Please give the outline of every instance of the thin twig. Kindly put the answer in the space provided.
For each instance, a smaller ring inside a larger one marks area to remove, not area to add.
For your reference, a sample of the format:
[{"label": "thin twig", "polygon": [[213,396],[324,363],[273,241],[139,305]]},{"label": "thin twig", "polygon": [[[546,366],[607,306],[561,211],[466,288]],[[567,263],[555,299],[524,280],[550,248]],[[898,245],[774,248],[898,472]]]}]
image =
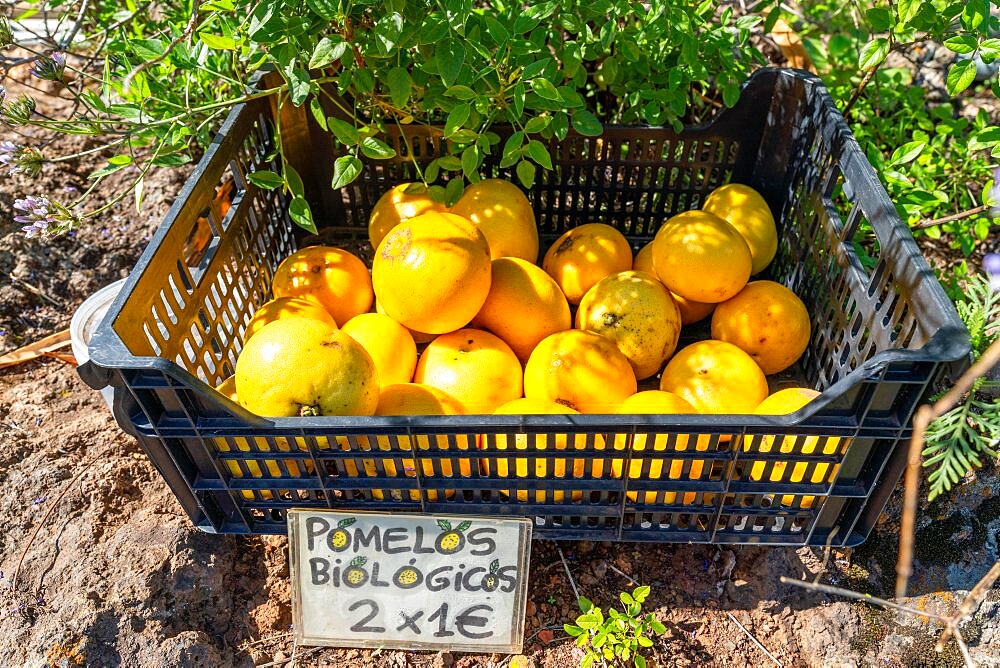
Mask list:
[{"label": "thin twig", "polygon": [[75,22],[73,28],[61,42],[61,48],[68,49],[72,43],[82,26],[85,14],[89,6],[89,0],[83,0]]},{"label": "thin twig", "polygon": [[920,221],[911,226],[912,229],[923,229],[946,223],[964,219],[986,212],[990,208],[989,205],[984,204],[965,211],[934,219],[928,219]]},{"label": "thin twig", "polygon": [[952,388],[935,402],[929,405],[925,404],[918,409],[913,419],[913,429],[909,447],[907,466],[905,474],[904,501],[900,529],[900,544],[897,564],[896,599],[905,597],[909,578],[912,573],[913,548],[922,458],[925,441],[924,435],[931,422],[953,408],[972,387],[973,383],[980,377],[985,375],[1000,362],[1000,338],[992,343],[976,362],[965,371]]},{"label": "thin twig", "polygon": [[[288,659],[283,659],[279,661],[273,661],[255,666],[255,668],[271,668],[274,666],[283,665],[289,661]],[[313,647],[306,650],[297,658],[301,659],[310,655],[323,650],[327,648],[321,646]]]},{"label": "thin twig", "polygon": [[791,584],[802,588],[861,601],[886,608],[934,619],[946,624],[948,619],[944,616],[891,602],[881,598],[829,585],[815,584],[808,581],[781,576],[779,580],[784,584]]},{"label": "thin twig", "polygon": [[821,577],[826,571],[828,567],[832,549],[832,543],[839,529],[839,526],[835,526],[828,537],[824,550],[824,557],[821,568],[817,573],[813,581],[814,584],[818,584]]},{"label": "thin twig", "polygon": [[577,587],[573,578],[567,562],[560,547],[559,547],[557,543],[556,547],[566,573],[569,580],[575,596],[577,601],[579,601],[580,597]]},{"label": "thin twig", "polygon": [[847,119],[854,106],[874,76],[884,60],[873,66],[868,70],[842,111],[843,118]]},{"label": "thin twig", "polygon": [[137,75],[149,68],[162,62],[180,43],[185,41],[190,38],[197,26],[199,15],[198,4],[194,3],[189,21],[180,35],[169,43],[162,54],[150,60],[141,63],[131,70],[127,76],[123,79],[123,90],[127,93],[130,89],[131,82]]},{"label": "thin twig", "polygon": [[757,647],[780,668],[783,668],[781,662],[772,654],[768,650],[760,641],[756,639],[734,615],[728,611],[726,611],[727,616],[734,622]]},{"label": "thin twig", "polygon": [[640,583],[613,565],[609,563],[609,568],[628,580],[631,583],[636,586],[640,586]]},{"label": "thin twig", "polygon": [[949,625],[961,652],[967,668],[976,668],[976,665],[972,658],[967,645],[959,629],[955,626]]},{"label": "thin twig", "polygon": [[953,622],[947,625],[936,644],[935,650],[940,653],[951,635],[955,634],[958,640],[958,627],[961,622],[975,614],[987,594],[1000,575],[1000,560],[998,560],[973,588],[965,598],[957,611],[952,617]]},{"label": "thin twig", "polygon": [[64,485],[30,535],[22,551],[15,567],[11,581],[11,589],[15,589],[16,587],[20,570],[27,553],[38,534],[42,526],[44,526],[49,517],[62,499],[71,488],[82,476],[96,460],[105,454],[106,450],[102,450],[80,465],[80,470]]},{"label": "thin twig", "polygon": [[23,280],[18,278],[12,274],[9,274],[9,278],[14,284],[22,286],[30,292],[47,301],[58,308],[62,308],[62,303],[46,294],[45,292],[31,284]]},{"label": "thin twig", "polygon": [[251,642],[240,645],[240,649],[245,650],[245,649],[259,644],[263,644],[286,638],[293,635],[293,632],[288,632],[274,635],[258,639]]}]

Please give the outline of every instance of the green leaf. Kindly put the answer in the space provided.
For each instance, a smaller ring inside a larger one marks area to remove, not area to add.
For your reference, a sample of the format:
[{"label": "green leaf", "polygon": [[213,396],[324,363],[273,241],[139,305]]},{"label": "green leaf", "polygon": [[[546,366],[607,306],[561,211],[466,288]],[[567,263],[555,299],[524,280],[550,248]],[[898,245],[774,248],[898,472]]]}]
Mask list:
[{"label": "green leaf", "polygon": [[629,606],[635,603],[635,601],[629,593],[625,592],[621,592],[619,595],[619,598],[622,603]]},{"label": "green leaf", "polygon": [[638,644],[642,647],[652,647],[654,643],[652,640],[645,636],[638,636],[637,639]]},{"label": "green leaf", "polygon": [[522,160],[517,164],[516,171],[519,180],[524,187],[530,189],[534,184],[536,172],[536,167],[531,163],[526,160]]},{"label": "green leaf", "polygon": [[918,13],[924,0],[897,0],[897,11],[900,23],[905,24],[909,23]]},{"label": "green leaf", "polygon": [[913,161],[920,155],[927,145],[926,141],[911,141],[895,149],[890,159],[890,164],[897,166],[903,165]]},{"label": "green leaf", "polygon": [[[463,178],[453,178],[447,182],[445,189],[445,203],[448,207],[454,205],[463,194],[465,185]],[[464,529],[458,528],[457,531],[463,531]],[[460,528],[466,522],[459,525]]]},{"label": "green leaf", "polygon": [[952,37],[944,41],[945,46],[952,51],[958,54],[966,54],[974,52],[978,47],[978,41],[975,36],[966,34]]},{"label": "green leaf", "polygon": [[327,21],[331,21],[337,18],[339,11],[339,3],[335,0],[307,0],[306,3],[313,12]]},{"label": "green leaf", "polygon": [[585,110],[577,110],[573,115],[571,120],[573,127],[579,134],[586,136],[597,136],[601,135],[603,131],[603,127],[599,120],[590,112]]},{"label": "green leaf", "polygon": [[564,624],[564,630],[568,635],[572,637],[576,637],[580,636],[583,632],[582,628],[578,626],[570,624]]},{"label": "green leaf", "polygon": [[450,87],[445,91],[445,95],[451,97],[461,100],[470,100],[474,99],[478,96],[475,91],[469,87],[464,85],[455,85]]},{"label": "green leaf", "polygon": [[145,61],[164,56],[166,46],[162,39],[135,39],[130,42],[132,49],[138,59]]},{"label": "green leaf", "polygon": [[458,171],[462,169],[461,162],[458,157],[451,155],[446,155],[436,159],[441,168],[450,171]]},{"label": "green leaf", "polygon": [[545,169],[552,170],[552,161],[547,147],[538,140],[530,140],[526,148],[526,151],[529,157]]},{"label": "green leaf", "polygon": [[356,145],[360,139],[359,131],[352,124],[332,116],[327,118],[327,122],[330,129],[338,140],[343,144],[349,146]]},{"label": "green leaf", "polygon": [[885,59],[889,51],[889,42],[888,38],[877,38],[867,43],[861,50],[859,58],[859,69],[866,70],[879,64]]},{"label": "green leaf", "polygon": [[536,116],[531,118],[530,118],[524,126],[524,133],[537,133],[543,131],[551,123],[551,116]]},{"label": "green leaf", "polygon": [[361,152],[367,157],[374,159],[390,159],[396,155],[396,151],[390,146],[383,141],[375,137],[370,136],[364,138],[360,143]]},{"label": "green leaf", "polygon": [[317,229],[314,222],[310,206],[303,196],[294,196],[289,205],[289,215],[296,224],[313,234],[317,234]]},{"label": "green leaf", "polygon": [[444,129],[444,136],[449,137],[467,121],[471,112],[471,106],[467,103],[462,103],[455,106],[448,115]]},{"label": "green leaf", "polygon": [[309,99],[309,106],[310,112],[318,125],[325,131],[329,130],[325,114],[319,99],[315,95]]},{"label": "green leaf", "polygon": [[582,613],[586,613],[590,611],[594,607],[592,602],[587,598],[581,595],[578,600],[578,606]]},{"label": "green leaf", "polygon": [[990,0],[966,0],[965,8],[963,9],[961,21],[964,28],[971,31],[977,29],[986,19],[989,14],[990,4]]},{"label": "green leaf", "polygon": [[308,97],[310,90],[310,75],[306,70],[300,67],[295,67],[289,71],[285,71],[285,75],[289,86],[290,99],[293,105],[297,107],[302,105]]},{"label": "green leaf", "polygon": [[438,70],[440,76],[446,87],[450,87],[454,85],[461,71],[465,58],[465,48],[461,43],[454,39],[449,38],[443,41],[435,50],[435,58],[437,62]]},{"label": "green leaf", "polygon": [[984,61],[988,63],[1000,57],[1000,38],[991,38],[983,41],[979,44],[980,55]]},{"label": "green leaf", "polygon": [[651,591],[651,587],[644,585],[638,587],[633,590],[632,595],[636,602],[643,603],[649,595]]},{"label": "green leaf", "polygon": [[888,8],[882,7],[876,7],[866,11],[866,18],[871,28],[872,32],[877,33],[888,32],[892,25],[892,17]]},{"label": "green leaf", "polygon": [[590,654],[586,654],[581,660],[580,664],[580,668],[591,668],[593,664],[594,660],[594,656]]},{"label": "green leaf", "polygon": [[192,157],[187,154],[180,153],[178,154],[162,155],[152,160],[153,165],[160,167],[174,167],[186,164],[192,162]]},{"label": "green leaf", "polygon": [[592,646],[599,649],[604,645],[608,637],[609,629],[605,627],[599,630],[595,635],[591,642]]},{"label": "green leaf", "polygon": [[658,635],[661,635],[666,632],[666,627],[659,621],[654,619],[650,623],[650,627],[652,631]]},{"label": "green leaf", "polygon": [[723,103],[728,107],[733,107],[738,101],[741,95],[741,90],[739,85],[735,84],[728,84],[722,87],[723,97]]},{"label": "green leaf", "polygon": [[969,87],[975,79],[977,69],[975,61],[971,60],[959,61],[952,65],[948,73],[946,84],[948,94],[952,96],[957,95]]},{"label": "green leaf", "polygon": [[989,126],[972,135],[969,139],[968,147],[970,151],[982,150],[993,147],[1000,143],[1000,127],[994,126]]},{"label": "green leaf", "polygon": [[346,155],[337,158],[334,163],[333,177],[331,183],[331,188],[335,189],[339,189],[353,182],[361,172],[363,168],[363,163],[356,157],[352,155]]},{"label": "green leaf", "polygon": [[267,190],[271,190],[281,186],[284,182],[281,176],[269,170],[258,170],[248,174],[247,178],[250,182],[259,187]]},{"label": "green leaf", "polygon": [[633,658],[635,668],[646,668],[647,664],[645,658],[640,655],[636,654]]},{"label": "green leaf", "polygon": [[533,90],[542,98],[555,101],[562,101],[559,92],[553,84],[546,79],[542,78],[534,78],[530,83]]},{"label": "green leaf", "polygon": [[564,112],[557,112],[552,118],[551,126],[554,136],[561,141],[565,139],[568,134],[569,126],[569,120],[568,115]]},{"label": "green leaf", "polygon": [[222,36],[209,33],[198,33],[202,42],[211,49],[220,50],[236,50],[236,45],[235,40],[231,37]]},{"label": "green leaf", "polygon": [[409,99],[411,90],[412,82],[409,72],[404,67],[397,67],[390,70],[386,75],[385,79],[389,90],[390,98],[395,106],[401,108],[405,107]]},{"label": "green leaf", "polygon": [[342,58],[346,52],[348,45],[339,35],[335,35],[322,38],[314,50],[310,58],[308,65],[309,69],[317,69],[322,68]]},{"label": "green leaf", "polygon": [[595,629],[600,623],[600,619],[589,611],[576,619],[577,625],[586,630]]},{"label": "green leaf", "polygon": [[471,182],[476,183],[479,179],[478,171],[480,156],[478,147],[474,145],[465,149],[462,154],[461,158],[463,175]]},{"label": "green leaf", "polygon": [[519,82],[512,90],[512,103],[514,107],[515,114],[518,119],[522,117],[523,113],[526,95],[524,84]]}]

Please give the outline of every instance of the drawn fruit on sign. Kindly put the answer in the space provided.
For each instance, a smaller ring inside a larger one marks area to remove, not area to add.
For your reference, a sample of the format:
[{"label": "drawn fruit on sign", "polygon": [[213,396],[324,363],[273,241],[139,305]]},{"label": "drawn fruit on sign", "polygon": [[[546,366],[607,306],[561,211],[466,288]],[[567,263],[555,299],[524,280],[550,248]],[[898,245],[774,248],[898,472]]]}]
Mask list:
[{"label": "drawn fruit on sign", "polygon": [[420,571],[412,565],[415,560],[411,560],[411,564],[400,567],[393,576],[393,581],[396,586],[403,589],[409,589],[417,586],[422,582],[423,577]]},{"label": "drawn fruit on sign", "polygon": [[349,567],[344,571],[343,580],[346,585],[355,588],[359,587],[365,584],[369,577],[369,573],[363,567],[367,561],[367,557],[358,556],[351,561]]},{"label": "drawn fruit on sign", "polygon": [[465,541],[464,532],[471,526],[471,522],[465,521],[460,523],[453,529],[451,523],[446,520],[438,520],[437,525],[442,529],[443,533],[438,536],[435,545],[435,549],[442,554],[453,554],[459,552],[464,547]]},{"label": "drawn fruit on sign", "polygon": [[499,579],[497,575],[499,568],[499,560],[493,560],[490,565],[489,573],[486,574],[483,578],[481,586],[482,590],[486,592],[493,592],[499,587]]},{"label": "drawn fruit on sign", "polygon": [[337,529],[328,536],[328,545],[331,550],[338,552],[344,551],[349,546],[350,540],[350,533],[345,529],[356,522],[356,518],[346,518],[339,521],[337,525]]}]

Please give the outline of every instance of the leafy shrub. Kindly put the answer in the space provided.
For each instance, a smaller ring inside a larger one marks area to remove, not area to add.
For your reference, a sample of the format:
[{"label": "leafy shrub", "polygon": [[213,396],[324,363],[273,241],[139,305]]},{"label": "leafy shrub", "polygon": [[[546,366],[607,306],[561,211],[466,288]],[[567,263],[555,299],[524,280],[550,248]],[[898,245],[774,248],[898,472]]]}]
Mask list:
[{"label": "leafy shrub", "polygon": [[641,605],[651,592],[649,586],[638,586],[632,593],[622,592],[619,597],[624,607],[622,611],[610,607],[606,614],[585,597],[580,597],[578,602],[582,615],[575,620],[577,624],[567,624],[563,626],[568,635],[576,638],[576,644],[587,652],[581,662],[581,668],[590,668],[595,662],[601,664],[623,662],[630,662],[637,668],[643,668],[647,665],[641,651],[654,645],[650,635],[662,635],[666,630],[665,626],[657,620],[651,612],[641,616]]},{"label": "leafy shrub", "polygon": [[[442,125],[447,152],[421,173],[433,196],[451,202],[460,195],[465,180],[475,181],[484,156],[496,152],[527,187],[540,169],[552,168],[544,139],[565,137],[571,128],[584,135],[599,135],[604,123],[640,123],[680,125],[692,109],[704,105],[703,92],[717,89],[725,105],[736,103],[741,82],[762,57],[748,43],[751,28],[762,20],[754,15],[734,18],[731,8],[720,10],[717,1],[662,0],[648,5],[620,0],[550,0],[541,3],[403,0],[342,2],[330,0],[209,0],[196,5],[192,14],[173,4],[160,20],[130,2],[115,13],[103,6],[85,17],[77,54],[60,62],[62,45],[55,39],[31,58],[35,76],[62,83],[79,102],[71,118],[49,119],[37,117],[26,101],[5,104],[1,116],[11,125],[31,124],[57,131],[104,137],[116,154],[91,177],[96,180],[135,164],[140,169],[132,187],[139,191],[148,168],[188,162],[194,149],[205,144],[227,109],[252,97],[275,96],[279,103],[306,107],[345,152],[335,162],[333,188],[348,184],[360,173],[360,157],[387,159],[396,153],[382,137],[387,126],[415,124]],[[291,214],[302,227],[314,228],[298,177],[285,160],[282,175],[257,175],[258,186],[285,188],[297,200]],[[78,214],[74,202],[45,232],[57,232],[105,209]],[[280,83],[252,89],[253,75],[264,68],[280,73]],[[502,146],[492,125],[510,124],[516,131]]]}]

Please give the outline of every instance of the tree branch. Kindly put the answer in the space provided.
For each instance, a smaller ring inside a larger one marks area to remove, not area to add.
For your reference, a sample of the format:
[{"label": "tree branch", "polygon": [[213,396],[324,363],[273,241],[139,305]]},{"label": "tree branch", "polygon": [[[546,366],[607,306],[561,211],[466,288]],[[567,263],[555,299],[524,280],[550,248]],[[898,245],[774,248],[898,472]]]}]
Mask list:
[{"label": "tree branch", "polygon": [[924,229],[930,227],[971,217],[986,212],[990,207],[984,203],[983,205],[961,212],[935,219],[928,219],[920,221],[911,226],[911,229]]},{"label": "tree branch", "polygon": [[972,387],[973,383],[980,377],[985,375],[1000,362],[1000,339],[997,339],[959,379],[951,389],[934,403],[922,405],[917,411],[913,419],[913,430],[910,442],[905,477],[903,511],[901,521],[899,554],[897,563],[896,598],[905,597],[909,578],[912,573],[913,550],[916,515],[920,482],[922,455],[925,443],[925,432],[930,423],[954,407]]}]

